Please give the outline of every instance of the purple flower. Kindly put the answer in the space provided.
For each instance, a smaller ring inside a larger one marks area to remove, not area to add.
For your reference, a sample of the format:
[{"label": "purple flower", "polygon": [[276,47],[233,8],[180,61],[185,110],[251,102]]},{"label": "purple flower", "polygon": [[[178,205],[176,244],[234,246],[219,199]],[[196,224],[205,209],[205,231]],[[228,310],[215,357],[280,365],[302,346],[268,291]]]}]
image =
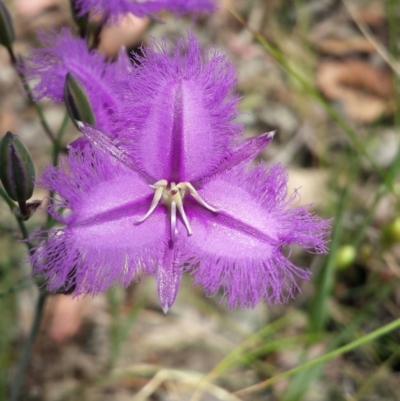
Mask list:
[{"label": "purple flower", "polygon": [[127,13],[132,13],[139,17],[144,17],[163,10],[170,10],[179,14],[191,12],[215,11],[215,0],[131,0],[75,0],[76,6],[80,11],[81,15],[91,12],[103,14],[107,19],[115,20]]},{"label": "purple flower", "polygon": [[111,116],[119,107],[120,101],[117,94],[112,91],[112,86],[116,76],[127,74],[130,68],[130,62],[126,53],[122,51],[115,62],[106,61],[105,56],[94,50],[88,50],[85,39],[73,37],[69,29],[64,28],[59,34],[53,32],[47,33],[41,32],[38,36],[39,41],[43,44],[42,48],[31,49],[34,53],[19,67],[28,80],[39,79],[39,81],[33,89],[33,94],[36,100],[47,97],[57,103],[63,101],[63,92],[66,75],[69,72],[82,83],[87,93],[95,115],[98,128],[107,132],[113,132]]},{"label": "purple flower", "polygon": [[117,138],[80,122],[80,128],[93,145],[71,152],[59,168],[48,167],[41,177],[42,186],[57,192],[60,202],[48,211],[65,227],[51,230],[44,241],[37,246],[31,258],[35,271],[45,273],[50,291],[65,286],[73,289],[75,295],[103,291],[115,282],[126,286],[145,275],[154,275],[157,281],[160,303],[165,312],[175,300],[183,272],[189,271],[196,285],[201,285],[209,296],[221,291],[229,307],[254,307],[259,301],[282,302],[293,296],[297,278],[307,279],[311,273],[292,264],[284,254],[295,243],[306,249],[324,254],[329,222],[309,212],[306,207],[295,206],[295,195],[287,199],[287,175],[280,165],[259,165],[251,167],[247,165],[271,140],[273,135],[268,133],[246,140],[239,140],[240,127],[232,122],[236,115],[235,74],[231,64],[218,52],[203,53],[195,38],[190,34],[188,40],[181,40],[171,53],[163,42],[147,49],[140,63],[119,84],[120,95],[126,100],[116,119]]}]

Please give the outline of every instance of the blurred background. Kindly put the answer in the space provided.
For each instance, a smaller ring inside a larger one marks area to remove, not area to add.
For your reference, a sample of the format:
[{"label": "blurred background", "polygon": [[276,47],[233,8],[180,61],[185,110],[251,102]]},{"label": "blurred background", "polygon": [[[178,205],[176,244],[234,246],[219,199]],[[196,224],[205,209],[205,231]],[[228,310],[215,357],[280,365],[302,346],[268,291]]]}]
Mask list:
[{"label": "blurred background", "polygon": [[[53,295],[47,298],[44,314],[24,379],[20,399],[32,401],[122,401],[303,400],[310,401],[343,400],[387,401],[400,400],[400,329],[311,368],[302,368],[304,363],[358,339],[400,317],[400,219],[399,214],[400,172],[400,1],[393,0],[220,0],[218,12],[196,18],[178,19],[166,13],[156,22],[129,16],[117,26],[107,27],[101,34],[100,50],[113,58],[122,44],[134,52],[151,37],[179,37],[192,28],[203,45],[223,50],[236,66],[238,73],[238,91],[241,96],[239,121],[244,124],[246,138],[277,129],[274,141],[258,157],[268,163],[283,163],[290,177],[289,194],[299,188],[302,204],[314,203],[312,208],[325,218],[333,218],[329,256],[317,256],[294,249],[290,260],[313,271],[312,281],[300,283],[301,293],[286,305],[260,305],[252,310],[228,310],[218,297],[208,298],[185,277],[174,307],[164,316],[158,303],[156,287],[153,278],[125,289],[115,288],[99,296],[74,299],[66,295]],[[38,290],[30,277],[31,267],[24,263],[26,251],[17,225],[5,202],[0,198],[0,400],[7,400],[7,386],[15,375],[22,347],[31,330]],[[38,174],[51,159],[51,144],[44,133],[35,109],[29,104],[5,49],[0,47],[0,136],[9,130],[19,135],[32,154]],[[68,0],[10,0],[5,2],[13,18],[16,32],[15,53],[28,56],[29,46],[36,45],[36,31],[70,26],[75,29]],[[41,105],[51,130],[59,129],[65,114],[65,107],[44,100]],[[47,217],[40,209],[27,223],[29,231],[40,227]],[[69,121],[64,139],[64,145],[78,137],[77,129]],[[239,391],[272,377],[276,379],[258,391]],[[32,199],[42,199],[47,193],[37,188]],[[275,378],[280,374],[300,366],[297,373]]]}]

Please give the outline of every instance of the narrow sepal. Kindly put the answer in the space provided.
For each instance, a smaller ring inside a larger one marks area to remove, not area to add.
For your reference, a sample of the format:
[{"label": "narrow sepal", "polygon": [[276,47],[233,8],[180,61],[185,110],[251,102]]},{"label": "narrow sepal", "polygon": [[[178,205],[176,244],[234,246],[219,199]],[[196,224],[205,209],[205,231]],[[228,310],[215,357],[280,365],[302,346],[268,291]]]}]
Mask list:
[{"label": "narrow sepal", "polygon": [[0,0],[0,43],[7,48],[10,49],[15,39],[15,36],[13,24],[11,16],[8,10],[5,6],[2,0]]},{"label": "narrow sepal", "polygon": [[29,152],[17,135],[7,132],[1,141],[0,146],[0,178],[7,193],[12,200],[19,202],[24,202],[31,197],[34,189],[35,173],[33,162]]},{"label": "narrow sepal", "polygon": [[141,170],[132,157],[125,151],[122,143],[117,139],[91,126],[80,121],[77,121],[76,123],[81,132],[82,132],[92,145],[105,154],[112,157],[133,171],[140,173],[148,182],[150,185],[157,181],[157,180]]},{"label": "narrow sepal", "polygon": [[193,185],[198,188],[202,187],[204,183],[212,177],[220,174],[231,169],[236,166],[242,163],[248,162],[255,158],[272,140],[275,134],[275,130],[271,132],[265,133],[258,136],[247,139],[238,143],[227,155],[215,169],[198,181],[193,182]]}]

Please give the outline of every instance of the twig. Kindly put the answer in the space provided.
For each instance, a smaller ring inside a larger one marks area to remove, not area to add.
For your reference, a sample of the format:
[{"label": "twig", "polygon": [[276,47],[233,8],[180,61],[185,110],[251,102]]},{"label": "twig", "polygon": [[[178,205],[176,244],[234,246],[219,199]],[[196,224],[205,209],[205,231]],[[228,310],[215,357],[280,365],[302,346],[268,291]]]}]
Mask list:
[{"label": "twig", "polygon": [[[132,401],[143,401],[148,400],[151,395],[160,387],[162,383],[168,380],[178,381],[196,387],[201,376],[198,372],[187,372],[171,369],[161,369],[132,399]],[[242,401],[237,397],[226,390],[216,385],[209,383],[205,383],[205,390],[217,398],[223,401]]]}]

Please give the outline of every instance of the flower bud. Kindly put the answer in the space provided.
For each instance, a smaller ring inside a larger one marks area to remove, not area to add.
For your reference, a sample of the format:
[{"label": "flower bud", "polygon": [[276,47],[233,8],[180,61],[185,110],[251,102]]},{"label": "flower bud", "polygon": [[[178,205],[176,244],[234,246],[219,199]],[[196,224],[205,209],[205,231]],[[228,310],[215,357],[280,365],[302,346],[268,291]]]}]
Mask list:
[{"label": "flower bud", "polygon": [[7,132],[0,144],[0,178],[7,193],[11,199],[20,203],[25,203],[32,195],[34,187],[35,176],[35,172],[32,160],[28,150],[23,144],[17,135]]},{"label": "flower bud", "polygon": [[9,13],[2,0],[0,0],[0,43],[8,49],[11,49],[11,46],[15,39],[14,29],[11,17]]},{"label": "flower bud", "polygon": [[85,90],[82,84],[74,77],[69,73],[68,73],[65,80],[64,89],[64,99],[66,106],[68,112],[71,119],[77,127],[76,121],[81,121],[89,124],[94,126],[96,125],[96,121],[89,99]]}]

